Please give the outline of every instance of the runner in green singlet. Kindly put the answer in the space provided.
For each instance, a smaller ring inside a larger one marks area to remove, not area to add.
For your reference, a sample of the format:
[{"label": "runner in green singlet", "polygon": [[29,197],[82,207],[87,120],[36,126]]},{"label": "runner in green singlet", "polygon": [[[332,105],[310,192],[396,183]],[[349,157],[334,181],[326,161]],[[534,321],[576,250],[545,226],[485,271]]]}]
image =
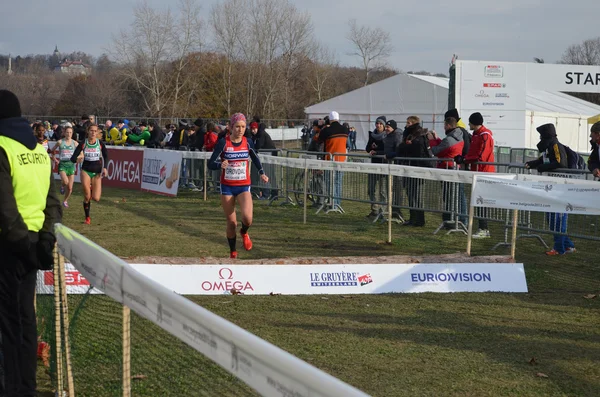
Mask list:
[{"label": "runner in green singlet", "polygon": [[58,166],[58,170],[61,180],[61,194],[64,194],[63,206],[68,209],[68,200],[72,193],[75,176],[75,164],[71,162],[71,158],[79,143],[72,139],[73,131],[73,127],[66,127],[63,133],[63,138],[58,141],[54,147],[51,153],[52,158]]},{"label": "runner in green singlet", "polygon": [[90,211],[91,200],[98,202],[101,196],[102,182],[102,177],[107,176],[108,152],[105,145],[99,138],[99,130],[97,124],[90,124],[87,128],[87,139],[76,148],[71,158],[72,163],[78,162],[80,154],[83,156],[82,171],[80,176],[84,194],[84,200],[83,204],[85,215],[85,224],[91,224]]}]

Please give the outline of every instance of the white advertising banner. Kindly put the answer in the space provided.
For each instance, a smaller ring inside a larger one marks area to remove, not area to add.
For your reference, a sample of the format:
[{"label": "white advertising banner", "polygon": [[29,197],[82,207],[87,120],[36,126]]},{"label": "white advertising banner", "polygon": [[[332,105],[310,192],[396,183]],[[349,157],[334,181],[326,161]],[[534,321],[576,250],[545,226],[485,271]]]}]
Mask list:
[{"label": "white advertising banner", "polygon": [[593,215],[600,215],[600,184],[580,183],[566,183],[559,179],[555,182],[549,181],[535,181],[511,180],[489,176],[478,176],[474,178],[471,199],[471,205],[478,207],[485,207],[511,209],[542,212],[567,213]]},{"label": "white advertising banner", "polygon": [[600,93],[600,66],[568,65],[527,63],[527,88],[531,89],[558,92],[579,92]]},{"label": "white advertising banner", "polygon": [[525,140],[526,84],[526,68],[524,63],[477,61],[462,61],[458,60],[456,66],[456,105],[463,120],[467,125],[469,116],[477,111],[483,115],[484,123],[493,133],[496,146],[524,147]]},{"label": "white advertising banner", "polygon": [[177,195],[182,157],[181,151],[145,149],[143,158],[142,177],[141,190],[147,191],[169,196],[175,196]]},{"label": "white advertising banner", "polygon": [[[353,264],[301,265],[179,265],[130,264],[132,268],[170,290],[183,295],[227,295],[231,294],[264,295],[273,294],[298,295],[323,294],[359,294],[444,292],[528,292],[522,264],[502,263],[454,263],[452,264]],[[88,293],[89,283],[75,272],[71,271],[69,278],[74,280],[69,293]],[[38,285],[38,293],[52,293],[52,285],[44,285],[42,290]],[[45,275],[44,280],[50,277]]]}]

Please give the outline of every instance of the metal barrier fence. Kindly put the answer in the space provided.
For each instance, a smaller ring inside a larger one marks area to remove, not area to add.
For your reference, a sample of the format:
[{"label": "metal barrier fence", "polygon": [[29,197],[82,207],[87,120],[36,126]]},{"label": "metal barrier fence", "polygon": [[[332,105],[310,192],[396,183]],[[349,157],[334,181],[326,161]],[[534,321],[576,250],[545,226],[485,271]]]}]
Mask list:
[{"label": "metal barrier fence", "polygon": [[[446,170],[422,166],[424,162],[438,162],[452,159],[425,159],[395,158],[394,163],[384,164],[370,163],[383,157],[363,154],[345,154],[310,152],[296,150],[280,151],[265,150],[261,154],[263,167],[270,180],[267,185],[261,182],[256,171],[252,171],[252,193],[257,199],[268,200],[270,205],[289,205],[303,207],[305,223],[308,211],[344,214],[344,202],[365,203],[365,213],[371,222],[401,223],[409,220],[420,227],[425,223],[425,213],[441,214],[434,226],[434,234],[444,230],[447,234],[454,233],[466,234],[473,172],[450,169]],[[597,216],[571,215],[567,227],[557,230],[551,215],[539,212],[519,211],[518,220],[519,238],[535,238],[547,247],[540,234],[567,234],[573,237],[600,241],[599,225],[600,221]],[[204,191],[205,200],[208,193],[218,192],[220,171],[207,170],[207,163],[210,153],[198,152],[184,152],[180,186]],[[475,217],[479,223],[477,229],[488,230],[488,224],[492,223],[500,226],[504,234],[496,247],[508,245],[513,219],[511,211],[497,208],[476,208]],[[522,164],[511,162],[493,163],[498,173],[533,173]],[[588,171],[568,170],[554,170],[549,176],[593,180],[593,176]],[[531,154],[524,149],[520,152],[512,151],[512,160],[530,160]],[[331,158],[343,155],[348,161],[340,162],[321,160],[326,157]],[[410,174],[401,170],[410,167]]]}]

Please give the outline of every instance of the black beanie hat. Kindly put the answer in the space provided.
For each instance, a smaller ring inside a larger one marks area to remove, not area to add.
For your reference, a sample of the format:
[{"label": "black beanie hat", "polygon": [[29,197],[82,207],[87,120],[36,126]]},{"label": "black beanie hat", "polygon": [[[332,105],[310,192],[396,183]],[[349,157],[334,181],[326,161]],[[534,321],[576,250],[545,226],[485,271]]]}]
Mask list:
[{"label": "black beanie hat", "polygon": [[204,123],[203,119],[199,118],[197,118],[194,122],[193,124],[198,127],[202,127]]},{"label": "black beanie hat", "polygon": [[591,132],[596,133],[600,133],[600,121],[599,121],[595,123],[594,123],[591,128]]},{"label": "black beanie hat", "polygon": [[484,120],[482,115],[478,112],[471,114],[471,116],[469,118],[469,123],[473,124],[474,125],[483,125]]},{"label": "black beanie hat", "polygon": [[459,114],[456,108],[455,108],[448,110],[444,115],[444,119],[451,118],[449,117],[456,119],[457,121],[460,119]]},{"label": "black beanie hat", "polygon": [[386,122],[386,126],[390,126],[393,130],[397,129],[397,124],[395,120],[391,119]]},{"label": "black beanie hat", "polygon": [[0,90],[0,119],[3,119],[15,117],[21,117],[22,115],[19,101],[17,97],[13,92],[6,90]]}]

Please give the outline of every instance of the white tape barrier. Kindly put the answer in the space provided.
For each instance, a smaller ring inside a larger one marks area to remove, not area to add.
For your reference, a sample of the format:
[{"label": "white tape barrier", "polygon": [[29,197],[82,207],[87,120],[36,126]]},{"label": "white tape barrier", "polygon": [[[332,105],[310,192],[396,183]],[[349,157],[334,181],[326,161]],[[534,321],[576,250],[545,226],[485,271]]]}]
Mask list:
[{"label": "white tape barrier", "polygon": [[[331,294],[360,294],[446,292],[528,292],[523,264],[501,263],[454,263],[452,264],[343,264],[309,265],[178,265],[136,264],[129,265],[145,276],[160,283],[166,288],[183,295],[219,295],[237,293],[252,295],[267,295],[273,293],[288,295]],[[101,293],[98,289],[92,288],[88,280],[84,277],[70,264],[66,264],[66,276],[67,292],[72,294]],[[42,272],[37,290],[41,294],[53,294],[52,272]]]},{"label": "white tape barrier", "polygon": [[348,385],[201,307],[141,274],[119,258],[67,227],[57,224],[55,228],[60,251],[82,274],[88,281],[106,294],[180,339],[215,362],[264,396],[283,397],[367,396],[366,394]]},{"label": "white tape barrier", "polygon": [[482,207],[512,209],[529,211],[594,215],[600,215],[600,183],[588,181],[586,184],[579,180],[554,178],[550,177],[539,177],[534,179],[529,177],[509,179],[490,175],[484,176],[475,177],[472,189],[471,206]]}]

